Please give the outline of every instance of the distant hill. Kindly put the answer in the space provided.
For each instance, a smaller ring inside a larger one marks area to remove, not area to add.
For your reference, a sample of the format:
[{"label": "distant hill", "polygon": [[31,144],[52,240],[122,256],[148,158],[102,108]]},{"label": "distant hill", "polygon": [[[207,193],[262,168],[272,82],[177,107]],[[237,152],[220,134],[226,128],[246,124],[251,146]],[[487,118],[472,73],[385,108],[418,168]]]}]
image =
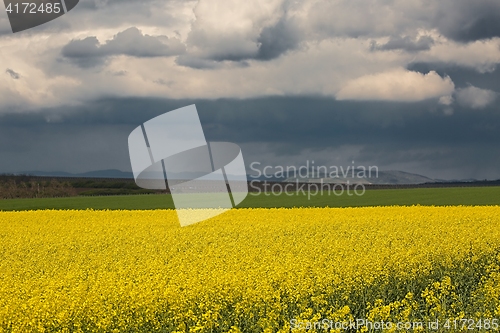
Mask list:
[{"label": "distant hill", "polygon": [[436,182],[443,183],[468,183],[481,182],[494,181],[492,180],[484,179],[480,180],[472,178],[467,178],[469,179],[453,179],[449,180],[439,179],[435,179]]},{"label": "distant hill", "polygon": [[[379,171],[378,176],[374,173],[369,177],[362,178],[357,176],[356,170],[354,179],[351,173],[345,177],[341,175],[337,178],[330,178],[326,175],[319,174],[316,172],[312,172],[306,177],[302,177],[289,174],[284,177],[276,177],[270,178],[260,177],[258,180],[266,181],[289,182],[320,182],[322,178],[324,183],[344,183],[348,181],[352,183],[377,184],[395,184],[408,185],[429,183],[442,182],[442,180],[436,180],[417,174],[394,170],[390,171]],[[130,172],[126,172],[114,169],[100,170],[82,173],[72,173],[57,171],[52,172],[40,171],[27,171],[19,174],[47,177],[61,177],[84,178],[122,178],[133,179],[133,174]],[[201,175],[184,173],[183,174],[172,175],[172,179],[193,179]],[[249,181],[255,179],[251,176],[248,176]]]},{"label": "distant hill", "polygon": [[377,178],[369,178],[370,183],[375,184],[416,184],[433,183],[437,181],[422,175],[416,174],[400,171],[379,171],[379,174]]},{"label": "distant hill", "polygon": [[370,175],[367,170],[365,174],[360,170],[356,170],[352,174],[352,170],[344,175],[340,173],[335,178],[330,175],[311,171],[307,176],[302,175],[290,174],[269,178],[264,177],[260,177],[259,180],[275,181],[280,182],[303,182],[318,183],[322,181],[325,183],[347,183],[378,184],[401,185],[412,185],[428,183],[435,183],[436,181],[430,178],[417,174],[400,171],[378,171],[377,174],[374,170]]}]

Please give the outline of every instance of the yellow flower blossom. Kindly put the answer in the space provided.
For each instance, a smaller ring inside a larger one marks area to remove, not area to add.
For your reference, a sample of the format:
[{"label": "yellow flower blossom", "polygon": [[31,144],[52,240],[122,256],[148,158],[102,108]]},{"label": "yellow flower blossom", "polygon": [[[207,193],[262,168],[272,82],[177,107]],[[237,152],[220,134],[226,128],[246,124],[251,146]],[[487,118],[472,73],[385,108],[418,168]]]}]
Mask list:
[{"label": "yellow flower blossom", "polygon": [[[254,209],[236,209],[195,225],[183,228],[179,227],[175,212],[168,210],[144,211],[33,211],[0,213],[0,332],[234,332],[325,332],[322,328],[293,328],[296,323],[332,322],[348,323],[360,318],[374,321],[409,322],[470,318],[475,320],[500,318],[500,207],[413,207]],[[339,328],[329,327],[330,332],[342,332]],[[368,331],[364,326],[357,331]],[[415,332],[426,330],[416,327]]]}]

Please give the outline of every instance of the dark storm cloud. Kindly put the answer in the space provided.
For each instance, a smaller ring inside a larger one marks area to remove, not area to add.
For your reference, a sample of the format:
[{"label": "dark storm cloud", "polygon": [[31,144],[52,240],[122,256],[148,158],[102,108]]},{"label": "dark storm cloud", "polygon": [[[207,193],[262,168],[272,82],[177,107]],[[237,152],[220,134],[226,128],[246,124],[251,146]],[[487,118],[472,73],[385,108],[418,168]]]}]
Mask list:
[{"label": "dark storm cloud", "polygon": [[[3,156],[0,160],[0,172],[36,170],[38,165],[43,165],[43,169],[76,172],[104,169],[130,170],[127,143],[128,134],[138,125],[162,113],[195,103],[198,109],[207,140],[233,142],[242,145],[246,163],[261,161],[264,156],[272,155],[283,160],[301,158],[305,161],[309,157],[303,151],[314,151],[327,163],[332,163],[331,151],[347,145],[362,147],[355,160],[369,165],[378,165],[381,169],[398,168],[403,171],[418,172],[431,177],[447,178],[500,178],[500,172],[493,168],[500,163],[500,108],[492,104],[479,112],[473,112],[458,105],[454,106],[455,112],[452,117],[446,116],[435,102],[429,101],[411,104],[403,103],[389,103],[341,102],[326,98],[310,97],[277,97],[245,100],[173,100],[151,99],[102,99],[81,107],[47,110],[37,115],[29,114],[8,115],[0,118],[0,150]],[[250,148],[258,146],[257,152]]]},{"label": "dark storm cloud", "polygon": [[189,55],[190,54],[179,55],[175,60],[175,61],[177,65],[182,66],[189,67],[195,69],[215,69],[220,67],[221,63],[210,59],[205,59],[201,57]]},{"label": "dark storm cloud", "polygon": [[434,39],[429,36],[422,36],[418,39],[414,39],[408,36],[400,37],[402,36],[393,36],[387,43],[383,44],[379,44],[372,40],[371,47],[370,47],[372,51],[379,51],[402,50],[408,52],[416,52],[429,50],[434,44]]},{"label": "dark storm cloud", "polygon": [[340,102],[329,99],[305,98],[271,98],[240,101],[221,100],[217,102],[200,103],[200,116],[204,124],[207,138],[212,141],[227,141],[236,142],[243,146],[257,142],[265,143],[271,152],[260,151],[249,156],[249,160],[259,161],[266,152],[289,158],[302,155],[302,160],[310,159],[310,153],[301,153],[307,150],[319,152],[324,163],[331,163],[335,156],[327,155],[330,150],[339,150],[344,146],[359,146],[363,148],[355,160],[368,165],[377,165],[384,169],[390,168],[420,173],[436,178],[500,178],[500,173],[496,167],[500,162],[500,106],[491,104],[478,114],[456,104],[454,117],[445,116],[443,108],[430,101],[411,104],[374,102]]},{"label": "dark storm cloud", "polygon": [[85,68],[93,67],[99,65],[104,64],[106,59],[103,53],[100,49],[100,43],[96,37],[88,37],[82,40],[73,40],[62,49],[62,55],[67,58],[68,58],[80,67]]},{"label": "dark storm cloud", "polygon": [[500,2],[496,0],[443,0],[437,1],[415,0],[401,2],[387,1],[375,1],[371,2],[351,0],[338,2],[318,1],[311,7],[312,23],[315,27],[316,31],[322,33],[326,37],[349,37],[353,38],[368,37],[385,37],[397,34],[408,33],[415,33],[420,29],[430,30],[435,28],[441,34],[450,39],[460,42],[468,42],[496,37],[500,37]]},{"label": "dark storm cloud", "polygon": [[446,117],[436,109],[435,102],[427,101],[413,104],[380,102],[341,102],[330,99],[309,97],[281,98],[276,97],[239,101],[232,100],[202,101],[197,102],[201,118],[205,125],[211,140],[234,140],[240,143],[261,141],[262,142],[288,142],[296,149],[311,147],[324,148],[346,144],[387,144],[393,142],[406,145],[423,144],[460,144],[480,140],[500,140],[500,133],[488,132],[476,133],[474,127],[482,128],[494,126],[500,128],[500,114],[495,113],[499,108],[492,107],[480,117],[464,110],[458,110],[455,117]]},{"label": "dark storm cloud", "polygon": [[277,22],[279,23],[272,26],[264,28],[258,39],[259,47],[258,52],[255,58],[262,60],[270,60],[278,57],[290,50],[297,48],[300,41],[299,32],[294,28],[292,23],[283,18]]},{"label": "dark storm cloud", "polygon": [[247,67],[250,65],[246,59],[250,59],[247,57],[232,55],[221,55],[211,58],[207,58],[196,56],[189,54],[183,54],[175,58],[176,65],[188,67],[195,69],[218,69],[223,67],[228,64],[234,68],[240,68]]},{"label": "dark storm cloud", "polygon": [[467,42],[496,37],[500,37],[500,1],[496,0],[477,0],[473,1],[467,0],[456,0],[452,1],[442,1],[438,11],[434,13],[434,19],[433,23],[443,35],[456,41],[463,42]]},{"label": "dark storm cloud", "polygon": [[184,45],[177,38],[169,38],[165,36],[152,36],[143,34],[137,27],[132,27],[122,32],[120,32],[102,45],[96,37],[90,37],[80,40],[73,40],[63,47],[62,54],[65,57],[76,61],[80,66],[85,67],[96,65],[104,61],[107,57],[119,55],[126,55],[136,57],[166,57],[179,54],[185,51]]},{"label": "dark storm cloud", "polygon": [[17,80],[21,78],[21,75],[13,70],[11,69],[7,69],[6,71],[6,75],[7,74],[13,79]]}]

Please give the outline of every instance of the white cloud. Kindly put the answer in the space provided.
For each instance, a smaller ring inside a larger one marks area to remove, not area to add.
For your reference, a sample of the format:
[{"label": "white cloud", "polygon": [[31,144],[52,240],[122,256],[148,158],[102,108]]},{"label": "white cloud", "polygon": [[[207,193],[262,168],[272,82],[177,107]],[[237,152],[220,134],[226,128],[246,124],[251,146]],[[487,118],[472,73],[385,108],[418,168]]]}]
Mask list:
[{"label": "white cloud", "polygon": [[367,75],[353,80],[347,83],[336,95],[337,99],[342,100],[374,100],[414,102],[432,98],[436,98],[450,95],[454,90],[454,84],[448,76],[443,78],[433,71],[427,74],[423,74],[402,69],[397,69],[391,71],[380,73]]},{"label": "white cloud", "polygon": [[463,89],[459,89],[457,92],[457,100],[462,106],[469,107],[475,109],[480,109],[485,107],[494,102],[497,97],[497,93],[493,91],[485,89],[481,89],[473,86],[468,87]]},{"label": "white cloud", "polygon": [[[33,107],[39,107],[80,103],[105,96],[182,98],[244,98],[274,95],[318,94],[331,97],[349,80],[378,71],[403,66],[411,57],[396,53],[374,54],[369,51],[369,41],[361,42],[356,39],[342,39],[309,44],[303,49],[269,61],[249,60],[247,66],[240,66],[233,62],[221,62],[217,68],[212,70],[199,70],[194,68],[179,66],[172,57],[144,58],[119,55],[110,58],[103,68],[87,68],[75,66],[69,61],[65,61],[61,54],[61,49],[73,39],[82,39],[86,37],[69,33],[64,35],[30,36],[23,36],[1,50],[5,57],[1,63],[17,72],[22,73],[23,77],[20,81],[30,81],[32,85],[20,88],[21,82],[16,82],[18,95],[15,100],[24,101]],[[99,40],[111,39],[116,33],[105,30],[99,33],[94,33]],[[5,100],[0,100],[0,109],[5,112]],[[46,96],[32,101],[32,97],[37,95]],[[123,73],[116,76],[112,73]]]},{"label": "white cloud", "polygon": [[194,9],[194,13],[196,18],[192,24],[187,40],[190,52],[198,56],[216,59],[234,59],[238,60],[256,56],[259,46],[257,39],[264,28],[277,22],[282,14],[281,7],[285,0],[263,0],[244,2],[237,0],[227,0],[222,3],[218,0],[200,0]]},{"label": "white cloud", "polygon": [[[63,95],[68,91],[77,89],[80,83],[78,79],[67,75],[47,76],[39,66],[39,60],[36,56],[40,54],[46,47],[48,43],[46,39],[40,40],[36,43],[21,39],[17,44],[14,43],[0,50],[0,63],[5,67],[0,73],[0,110],[4,112],[13,112],[18,110],[56,106],[61,105],[61,101],[66,104],[67,101]],[[16,73],[22,73],[16,80],[5,69],[9,69]],[[34,55],[26,55],[28,48]]]},{"label": "white cloud", "polygon": [[500,62],[500,38],[496,38],[463,44],[447,40],[442,37],[434,35],[438,42],[428,51],[420,53],[415,57],[414,62],[444,63],[473,68],[482,73],[493,71]]},{"label": "white cloud", "polygon": [[453,104],[454,100],[452,96],[453,95],[448,95],[440,97],[439,102],[440,105],[451,106],[449,105]]}]

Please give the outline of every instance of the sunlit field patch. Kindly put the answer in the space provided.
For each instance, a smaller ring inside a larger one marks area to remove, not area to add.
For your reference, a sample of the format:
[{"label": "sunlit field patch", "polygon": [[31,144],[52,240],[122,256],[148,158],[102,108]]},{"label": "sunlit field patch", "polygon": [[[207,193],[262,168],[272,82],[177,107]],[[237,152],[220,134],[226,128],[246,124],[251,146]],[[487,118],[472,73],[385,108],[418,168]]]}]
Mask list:
[{"label": "sunlit field patch", "polygon": [[325,319],[340,323],[363,318],[375,321],[427,321],[469,318],[476,320],[500,318],[500,207],[413,207],[274,209],[243,209],[233,210],[201,223],[181,228],[173,210],[142,211],[37,211],[0,213],[0,332],[152,332],[289,332],[293,322],[314,322]]}]

